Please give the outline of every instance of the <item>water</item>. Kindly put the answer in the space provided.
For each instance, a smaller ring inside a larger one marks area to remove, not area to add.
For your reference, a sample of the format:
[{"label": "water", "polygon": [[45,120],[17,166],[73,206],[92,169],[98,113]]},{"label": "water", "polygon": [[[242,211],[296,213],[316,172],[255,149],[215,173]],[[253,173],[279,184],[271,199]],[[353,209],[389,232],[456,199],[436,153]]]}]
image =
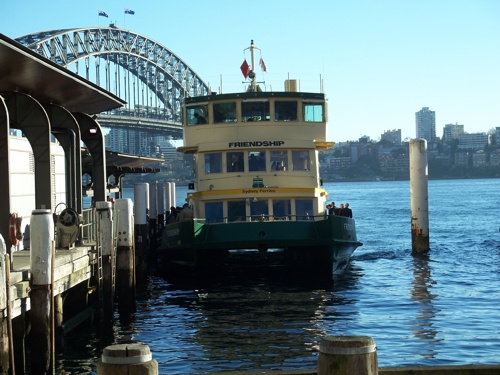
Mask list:
[{"label": "water", "polygon": [[[409,181],[338,183],[325,184],[331,199],[338,204],[349,201],[357,225],[358,237],[365,245],[357,249],[349,267],[342,275],[324,279],[297,274],[291,275],[271,270],[244,271],[236,270],[211,278],[188,273],[182,276],[152,273],[147,284],[138,289],[137,313],[130,324],[117,316],[116,341],[132,339],[148,344],[162,374],[181,374],[226,371],[315,369],[319,342],[326,335],[370,335],[377,344],[379,366],[480,364],[497,363],[500,344],[500,315],[497,310],[500,297],[500,219],[498,213],[500,202],[497,179],[485,180],[446,180],[429,182],[430,252],[423,256],[411,256]],[[87,374],[93,371],[103,348],[111,343],[103,341],[85,326],[67,334],[65,351],[58,356],[60,373]],[[185,187],[177,187],[177,201],[180,206],[187,191]]]}]

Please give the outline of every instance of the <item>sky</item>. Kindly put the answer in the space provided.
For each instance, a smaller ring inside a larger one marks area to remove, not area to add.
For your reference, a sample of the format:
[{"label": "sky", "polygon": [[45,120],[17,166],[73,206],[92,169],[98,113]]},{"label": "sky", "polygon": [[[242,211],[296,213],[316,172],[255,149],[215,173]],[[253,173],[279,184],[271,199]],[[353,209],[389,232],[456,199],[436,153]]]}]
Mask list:
[{"label": "sky", "polygon": [[[500,0],[310,0],[255,0],[248,2],[229,0],[162,0],[93,0],[79,1],[57,0],[3,1],[0,14],[0,33],[14,39],[24,35],[48,30],[116,25],[155,40],[181,58],[215,92],[222,86],[222,93],[241,91],[244,87],[240,67],[245,58],[250,63],[250,54],[245,50],[253,39],[257,49],[256,60],[263,59],[267,68],[267,74],[256,67],[257,79],[265,82],[264,90],[281,91],[287,78],[298,80],[301,91],[318,92],[322,87],[328,99],[328,140],[338,142],[356,140],[365,135],[376,141],[384,131],[402,129],[402,139],[415,137],[415,113],[426,106],[436,113],[436,135],[441,138],[445,124],[463,124],[467,133],[486,132],[500,125]],[[106,12],[110,18],[98,17],[99,10]],[[135,15],[124,15],[124,8],[133,10]]]}]

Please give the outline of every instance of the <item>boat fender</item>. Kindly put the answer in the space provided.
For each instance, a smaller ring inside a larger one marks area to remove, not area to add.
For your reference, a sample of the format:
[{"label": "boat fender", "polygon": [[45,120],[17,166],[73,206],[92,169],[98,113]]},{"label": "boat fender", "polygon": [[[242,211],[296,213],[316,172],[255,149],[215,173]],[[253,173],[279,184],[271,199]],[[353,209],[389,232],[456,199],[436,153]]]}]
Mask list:
[{"label": "boat fender", "polygon": [[16,213],[12,213],[10,218],[9,221],[9,238],[12,246],[18,246],[20,241],[23,238],[22,233],[20,229],[21,227],[22,217],[18,217]]}]

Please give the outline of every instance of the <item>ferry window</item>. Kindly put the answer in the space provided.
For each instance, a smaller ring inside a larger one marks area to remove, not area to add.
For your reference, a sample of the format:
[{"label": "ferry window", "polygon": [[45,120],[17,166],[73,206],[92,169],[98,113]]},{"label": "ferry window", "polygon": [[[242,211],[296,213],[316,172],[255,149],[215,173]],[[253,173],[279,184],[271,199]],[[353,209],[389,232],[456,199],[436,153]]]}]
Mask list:
[{"label": "ferry window", "polygon": [[222,172],[222,153],[209,153],[205,154],[205,174],[220,173]]},{"label": "ferry window", "polygon": [[257,202],[252,201],[250,204],[250,210],[251,220],[254,221],[266,221],[269,219],[268,206],[268,201],[267,199],[265,200],[257,200]]},{"label": "ferry window", "polygon": [[298,121],[298,106],[296,101],[274,101],[274,107],[275,121]]},{"label": "ferry window", "polygon": [[203,124],[207,124],[208,114],[208,106],[206,105],[198,105],[194,106],[190,106],[186,108],[187,125],[190,126]]},{"label": "ferry window", "polygon": [[265,100],[266,101],[246,101],[242,102],[241,106],[242,114],[242,121],[269,121],[270,117],[269,108],[269,101]]},{"label": "ferry window", "polygon": [[236,102],[231,102],[229,103],[213,103],[213,109],[214,123],[220,123],[235,122],[237,121],[236,110]]},{"label": "ferry window", "polygon": [[281,150],[279,151],[270,151],[270,168],[271,172],[274,171],[284,171],[288,170],[288,151],[286,150]]},{"label": "ferry window", "polygon": [[266,171],[266,156],[265,151],[249,151],[248,154],[249,171]]},{"label": "ferry window", "polygon": [[303,103],[303,111],[304,121],[309,122],[324,122],[324,116],[323,103]]},{"label": "ferry window", "polygon": [[244,152],[229,152],[226,154],[226,158],[227,172],[244,172]]},{"label": "ferry window", "polygon": [[298,199],[295,201],[296,215],[296,219],[297,221],[304,220],[314,220],[313,209],[313,200],[309,199]]},{"label": "ferry window", "polygon": [[273,216],[275,221],[286,220],[291,220],[291,204],[290,200],[273,200]]},{"label": "ferry window", "polygon": [[228,222],[245,221],[246,221],[246,207],[245,200],[241,200],[239,201],[229,201],[227,202],[228,206]]},{"label": "ferry window", "polygon": [[309,151],[307,150],[292,150],[292,169],[295,171],[309,171],[310,169],[310,162]]},{"label": "ferry window", "polygon": [[221,202],[208,202],[206,203],[205,204],[205,218],[207,219],[207,223],[211,224],[214,223],[219,223],[223,222],[223,203]]}]

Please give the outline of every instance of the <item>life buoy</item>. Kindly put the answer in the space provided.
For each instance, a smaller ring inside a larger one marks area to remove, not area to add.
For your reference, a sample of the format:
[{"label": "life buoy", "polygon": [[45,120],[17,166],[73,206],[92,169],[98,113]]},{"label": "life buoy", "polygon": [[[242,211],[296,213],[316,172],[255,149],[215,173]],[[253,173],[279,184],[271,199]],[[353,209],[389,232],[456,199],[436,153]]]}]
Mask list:
[{"label": "life buoy", "polygon": [[9,221],[9,238],[12,246],[18,246],[20,241],[17,235],[19,231],[19,227],[17,213],[12,213],[10,218]]}]

